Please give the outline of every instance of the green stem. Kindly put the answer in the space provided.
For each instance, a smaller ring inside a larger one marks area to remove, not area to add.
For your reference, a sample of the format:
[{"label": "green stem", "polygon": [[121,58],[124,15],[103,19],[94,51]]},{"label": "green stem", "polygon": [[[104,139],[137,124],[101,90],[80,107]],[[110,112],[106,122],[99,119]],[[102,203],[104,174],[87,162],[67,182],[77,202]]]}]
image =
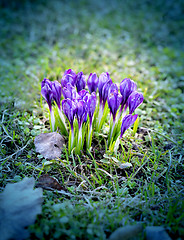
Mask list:
[{"label": "green stem", "polygon": [[53,133],[55,129],[55,118],[54,113],[51,109],[50,111],[51,123],[51,129]]},{"label": "green stem", "polygon": [[65,128],[65,129],[67,133],[67,128],[64,116],[61,110],[61,109],[58,108],[59,115],[62,122]]},{"label": "green stem", "polygon": [[111,143],[111,139],[115,125],[115,120],[113,118],[113,124],[111,130],[110,137],[110,141]]}]

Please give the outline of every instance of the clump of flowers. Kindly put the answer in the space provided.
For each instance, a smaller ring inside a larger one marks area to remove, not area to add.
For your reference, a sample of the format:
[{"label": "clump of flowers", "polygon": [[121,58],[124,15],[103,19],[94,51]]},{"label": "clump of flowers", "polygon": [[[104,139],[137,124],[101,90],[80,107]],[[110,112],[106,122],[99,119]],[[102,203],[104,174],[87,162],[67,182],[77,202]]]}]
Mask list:
[{"label": "clump of flowers", "polygon": [[[108,72],[104,72],[98,77],[96,73],[92,73],[91,72],[86,82],[86,78],[83,72],[76,73],[71,69],[69,69],[64,72],[61,82],[55,81],[51,81],[48,79],[44,78],[41,84],[41,93],[48,104],[50,115],[51,130],[55,131],[58,127],[63,135],[68,136],[68,148],[69,154],[73,151],[79,155],[84,148],[84,144],[86,141],[86,150],[90,152],[92,141],[93,132],[100,133],[105,123],[109,123],[109,132],[107,142],[108,148],[113,151],[116,141],[123,137],[123,135],[128,128],[137,120],[139,114],[134,114],[135,109],[140,106],[144,99],[142,93],[137,92],[137,86],[135,82],[128,78],[122,80],[119,87],[114,83],[112,81]],[[53,110],[52,102],[55,102],[55,106]]]}]

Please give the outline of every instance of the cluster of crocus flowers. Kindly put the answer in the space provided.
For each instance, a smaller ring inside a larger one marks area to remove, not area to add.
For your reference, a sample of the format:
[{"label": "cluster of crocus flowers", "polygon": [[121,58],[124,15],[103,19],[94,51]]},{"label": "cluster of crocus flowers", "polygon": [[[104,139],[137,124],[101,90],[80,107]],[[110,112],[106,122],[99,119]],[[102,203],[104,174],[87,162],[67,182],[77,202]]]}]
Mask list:
[{"label": "cluster of crocus flowers", "polygon": [[[128,78],[123,79],[119,87],[114,83],[112,81],[108,72],[104,72],[98,77],[96,73],[92,73],[91,72],[86,82],[86,78],[83,72],[75,73],[72,69],[68,69],[64,73],[60,84],[57,80],[52,82],[47,79],[43,79],[41,86],[41,92],[48,104],[51,118],[51,127],[53,131],[56,129],[54,113],[52,107],[52,101],[54,101],[58,109],[59,116],[62,123],[60,127],[62,133],[67,131],[67,125],[65,122],[65,116],[68,120],[68,125],[69,145],[68,143],[69,153],[74,149],[78,155],[83,148],[85,140],[87,150],[91,149],[91,144],[93,131],[99,132],[103,126],[104,123],[109,121],[110,125],[110,128],[108,140],[108,146],[116,140],[119,134],[121,138],[125,132],[137,119],[138,115],[134,115],[135,110],[143,101],[143,97],[142,93],[137,92],[137,86],[135,82]],[[109,113],[112,120],[108,119]],[[95,114],[95,122],[93,120]]]}]

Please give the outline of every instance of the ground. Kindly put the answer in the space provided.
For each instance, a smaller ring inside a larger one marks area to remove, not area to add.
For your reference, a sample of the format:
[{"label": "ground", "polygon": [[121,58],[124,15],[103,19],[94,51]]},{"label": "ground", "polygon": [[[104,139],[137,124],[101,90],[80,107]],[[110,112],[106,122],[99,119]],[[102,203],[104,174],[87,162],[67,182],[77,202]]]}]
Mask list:
[{"label": "ground", "polygon": [[[66,194],[61,194],[56,191],[44,190],[44,199],[42,215],[38,216],[36,223],[30,227],[31,234],[29,239],[58,239],[62,236],[68,239],[106,239],[118,227],[142,221],[145,226],[164,226],[172,239],[182,239],[184,235],[184,184],[183,152],[184,134],[184,51],[183,31],[184,17],[184,4],[182,0],[142,1],[127,1],[113,0],[89,1],[85,0],[71,1],[61,1],[57,0],[49,1],[23,1],[0,2],[1,17],[0,22],[1,36],[0,41],[1,49],[0,64],[0,114],[1,122],[0,131],[1,149],[0,188],[2,192],[7,183],[20,181],[26,176],[34,176],[37,181],[41,175],[46,174],[57,178]],[[77,72],[82,71],[87,75],[92,72],[96,72],[99,76],[104,70],[109,72],[113,81],[118,83],[127,76],[137,82],[138,88],[144,95],[144,102],[137,111],[140,117],[139,127],[135,135],[131,129],[123,139],[119,151],[113,154],[105,153],[103,137],[95,134],[91,156],[84,152],[80,157],[67,155],[67,151],[63,152],[60,160],[54,160],[49,163],[35,151],[34,138],[42,132],[50,132],[48,114],[40,94],[40,83],[44,77],[54,80],[60,80],[64,71],[70,68]],[[131,168],[123,169],[118,167],[114,159],[122,163],[128,162],[132,164]],[[138,240],[145,237],[139,235]]]}]

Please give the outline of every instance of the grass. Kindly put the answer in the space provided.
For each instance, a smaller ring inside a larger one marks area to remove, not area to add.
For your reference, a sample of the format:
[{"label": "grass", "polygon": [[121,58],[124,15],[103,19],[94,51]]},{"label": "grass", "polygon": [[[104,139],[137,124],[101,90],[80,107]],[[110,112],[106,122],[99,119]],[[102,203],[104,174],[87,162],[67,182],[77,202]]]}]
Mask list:
[{"label": "grass", "polygon": [[[16,182],[27,176],[34,176],[37,181],[41,175],[46,173],[57,178],[62,185],[64,190],[62,194],[56,191],[44,190],[44,200],[42,213],[37,219],[36,223],[30,227],[31,234],[30,239],[57,239],[61,238],[72,239],[106,239],[118,227],[142,221],[144,226],[153,225],[163,225],[173,239],[182,239],[184,235],[184,214],[183,158],[184,128],[183,122],[184,114],[184,87],[183,83],[184,75],[183,66],[184,62],[183,45],[183,1],[97,1],[60,1],[56,0],[49,2],[39,1],[22,1],[1,5],[1,17],[0,24],[2,31],[0,42],[1,47],[0,92],[1,111],[0,116],[1,167],[0,172],[1,192],[8,182]],[[40,100],[40,83],[44,76],[51,80],[60,79],[64,70],[72,67],[77,72],[83,70],[86,75],[93,71],[99,74],[104,71],[108,71],[114,81],[118,83],[125,77],[130,77],[138,83],[139,88],[144,94],[145,100],[137,112],[140,117],[139,125],[136,134],[131,130],[125,136],[117,153],[106,153],[104,144],[105,128],[102,135],[95,135],[92,145],[92,154],[85,153],[81,156],[69,156],[66,149],[59,160],[52,160],[48,165],[42,156],[35,152],[33,140],[40,132],[49,132],[49,123],[45,109]],[[122,168],[127,161],[133,165],[127,168]]]}]

